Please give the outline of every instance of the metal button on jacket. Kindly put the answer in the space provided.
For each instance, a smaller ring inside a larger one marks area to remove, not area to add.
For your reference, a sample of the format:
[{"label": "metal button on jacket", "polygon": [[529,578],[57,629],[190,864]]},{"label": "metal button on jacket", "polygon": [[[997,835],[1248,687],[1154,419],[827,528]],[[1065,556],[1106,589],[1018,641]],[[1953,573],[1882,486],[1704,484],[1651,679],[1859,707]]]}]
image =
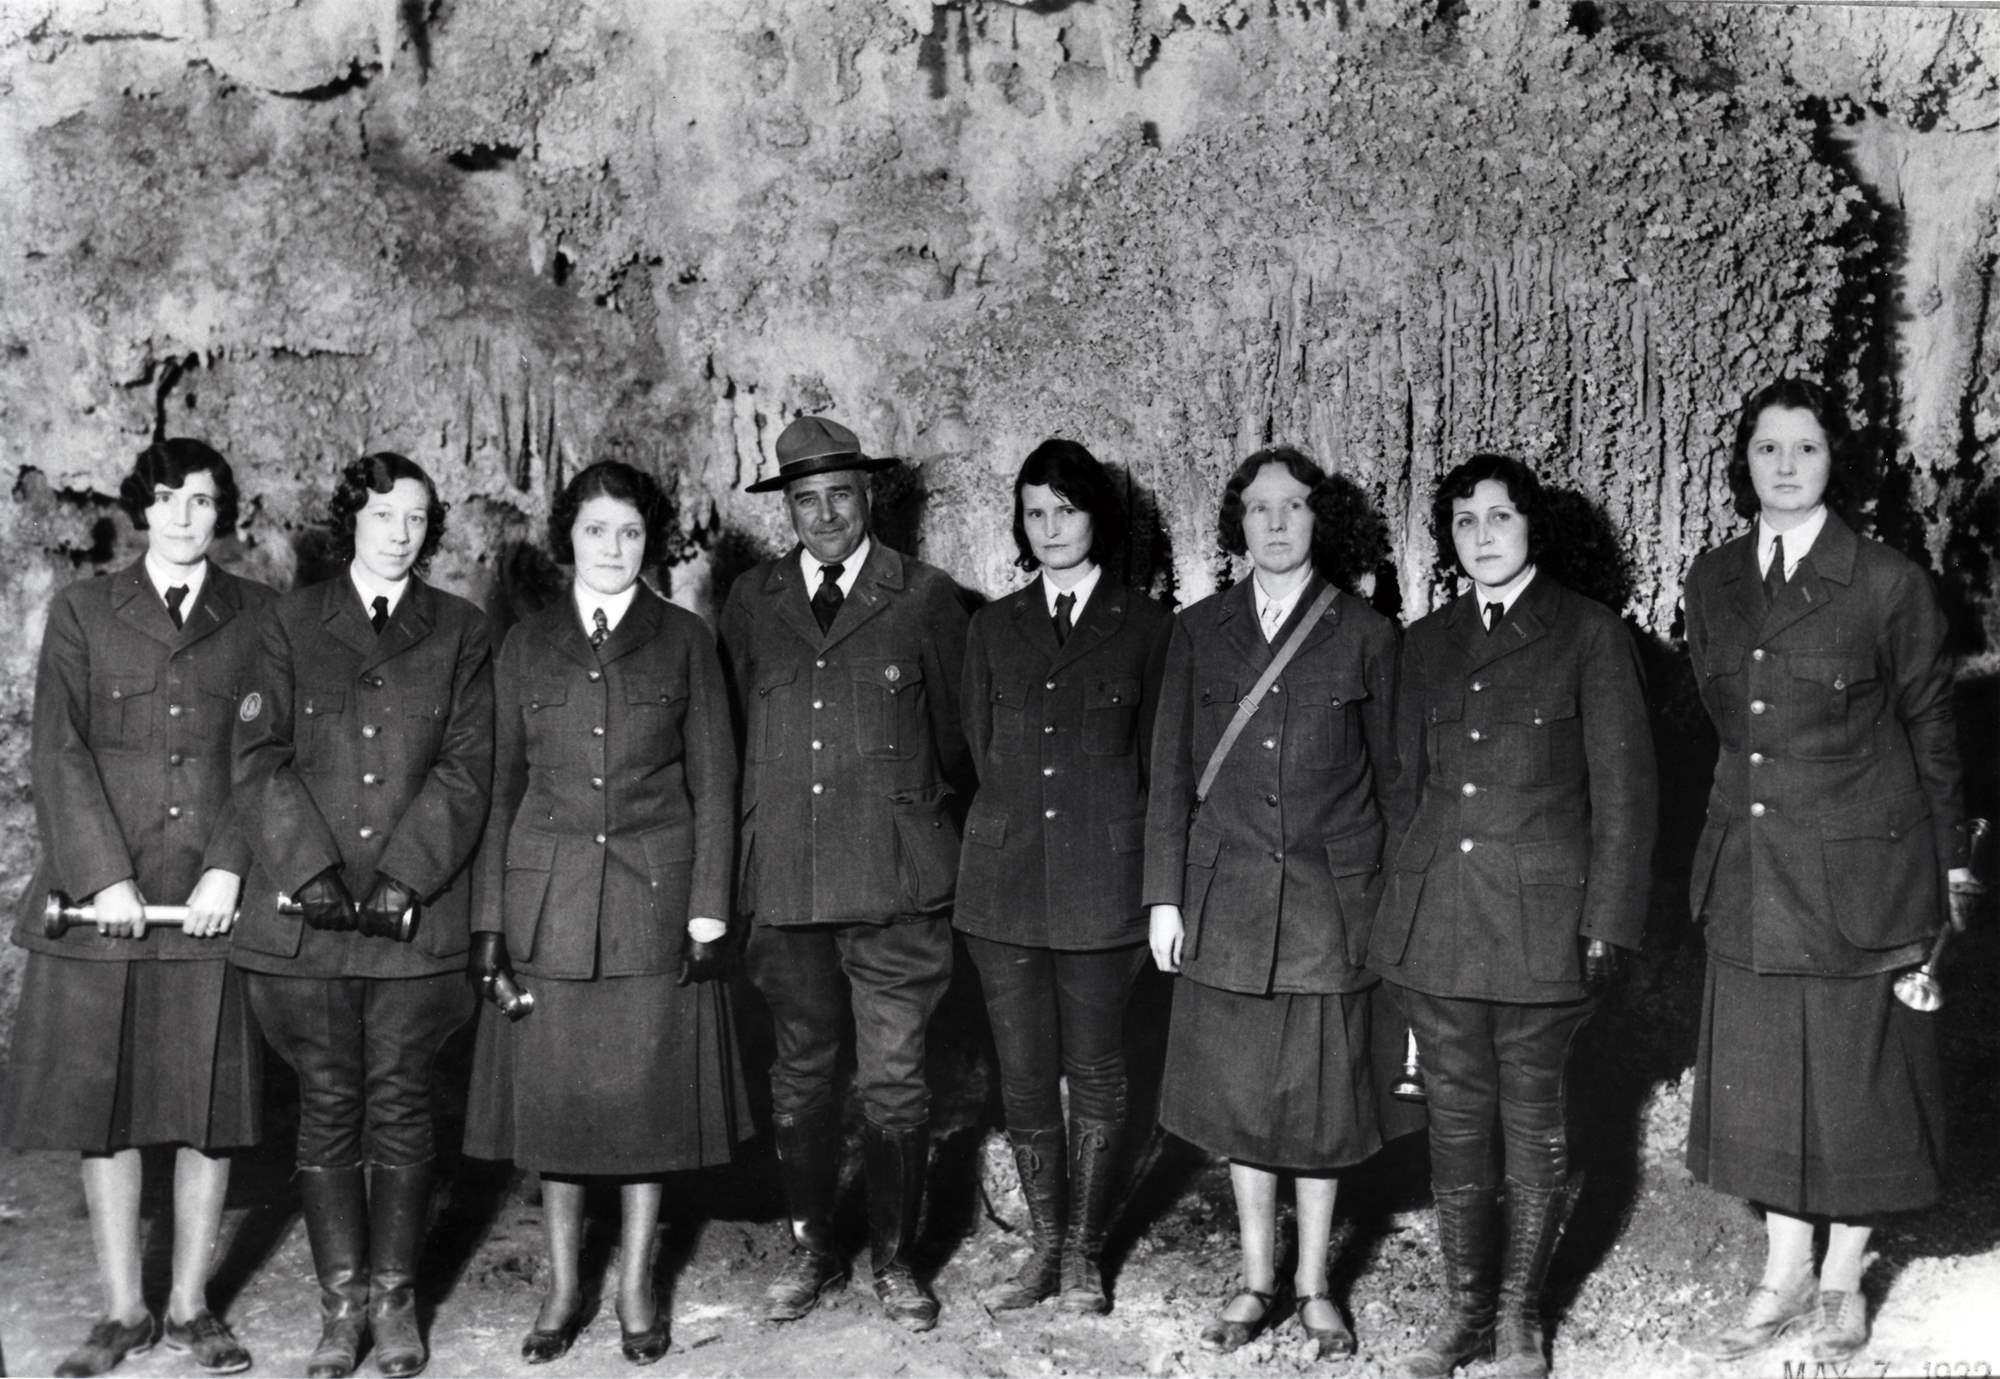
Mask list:
[{"label": "metal button on jacket", "polygon": [[357,836],[364,841],[372,839],[376,834],[376,830],[370,826],[362,826],[357,831]]},{"label": "metal button on jacket", "polygon": [[1765,804],[1761,802],[1753,802],[1750,806],[1749,812],[1754,817],[1762,817],[1767,813],[1767,808]]},{"label": "metal button on jacket", "polygon": [[1458,843],[1459,850],[1463,853],[1469,853],[1475,846],[1474,841],[1470,838],[1462,838]]},{"label": "metal button on jacket", "polygon": [[372,739],[379,735],[380,730],[378,726],[370,724],[362,727],[362,734],[365,738]]}]

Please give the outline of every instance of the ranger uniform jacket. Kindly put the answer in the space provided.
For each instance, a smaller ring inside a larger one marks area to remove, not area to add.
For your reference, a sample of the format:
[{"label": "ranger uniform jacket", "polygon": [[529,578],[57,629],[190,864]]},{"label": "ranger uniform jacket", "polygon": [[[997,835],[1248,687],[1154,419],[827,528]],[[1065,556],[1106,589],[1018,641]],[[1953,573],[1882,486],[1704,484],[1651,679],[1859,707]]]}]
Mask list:
[{"label": "ranger uniform jacket", "polygon": [[1703,553],[1690,571],[1685,596],[1688,643],[1705,708],[1716,724],[1722,747],[1691,879],[1690,909],[1705,924],[1710,955],[1760,972],[1853,975],[1883,971],[1915,961],[1944,919],[1946,871],[1967,861],[1967,844],[1944,618],[1926,574],[1906,557],[1856,534],[1832,513],[1780,596],[1767,607],[1752,534]]},{"label": "ranger uniform jacket", "polygon": [[1194,811],[1198,779],[1237,707],[1325,585],[1315,574],[1276,639],[1267,643],[1259,624],[1251,577],[1178,613],[1170,637],[1154,737],[1143,900],[1181,906],[1185,927],[1182,973],[1210,987],[1259,995],[1273,990],[1281,955],[1281,928],[1328,956],[1307,989],[1324,993],[1358,991],[1375,980],[1364,968],[1386,827],[1378,797],[1393,781],[1398,646],[1395,625],[1354,597],[1339,593],[1263,700],[1219,772],[1207,801]]},{"label": "ranger uniform jacket", "polygon": [[1143,941],[1148,930],[1141,899],[1149,744],[1171,614],[1103,574],[1065,642],[1058,645],[1041,578],[973,614],[965,661],[963,704],[980,783],[965,827],[954,924],[966,932],[1006,943],[1082,950]]},{"label": "ranger uniform jacket", "polygon": [[[493,692],[489,629],[481,610],[414,577],[378,637],[348,572],[280,597],[262,619],[260,654],[236,720],[233,779],[255,858],[245,888],[231,961],[248,970],[293,976],[411,977],[455,969],[469,947],[469,863],[488,813],[493,761]],[[358,904],[382,872],[416,890],[421,899],[415,935],[410,942],[309,928],[298,915],[280,914],[276,901],[334,865]]]},{"label": "ranger uniform jacket", "polygon": [[713,637],[703,620],[642,587],[601,647],[591,645],[570,594],[513,627],[502,648],[496,679],[496,753],[494,802],[476,872],[474,929],[504,932],[513,966],[529,975],[568,979],[669,972],[678,966],[690,917],[729,919],[738,771],[726,691]]},{"label": "ranger uniform jacket", "polygon": [[210,867],[243,875],[249,868],[250,850],[231,800],[229,744],[232,725],[255,651],[258,611],[274,597],[268,588],[210,565],[196,600],[177,629],[139,559],[114,575],[70,584],[51,603],[38,667],[32,733],[32,770],[41,853],[34,879],[21,903],[13,939],[31,950],[102,959],[226,957],[227,940],[187,938],[176,928],[150,927],[144,940],[100,937],[92,925],[73,926],[59,940],[43,937],[43,905],[55,889],[80,902],[119,880],[132,879],[149,904],[181,904]]},{"label": "ranger uniform jacket", "polygon": [[938,916],[952,904],[960,838],[953,796],[969,793],[973,774],[957,698],[968,622],[955,585],[945,573],[890,549],[877,539],[830,629],[823,634],[811,609],[797,549],[745,571],[729,591],[721,622],[721,641],[745,738],[737,906],[765,925],[870,922]]},{"label": "ranger uniform jacket", "polygon": [[1526,1003],[1583,999],[1579,935],[1637,949],[1643,936],[1657,808],[1655,759],[1633,637],[1611,611],[1538,572],[1493,632],[1486,631],[1476,594],[1465,594],[1414,624],[1405,635],[1399,729],[1401,774],[1391,807],[1398,836],[1370,950],[1370,966],[1399,984],[1435,995]]}]

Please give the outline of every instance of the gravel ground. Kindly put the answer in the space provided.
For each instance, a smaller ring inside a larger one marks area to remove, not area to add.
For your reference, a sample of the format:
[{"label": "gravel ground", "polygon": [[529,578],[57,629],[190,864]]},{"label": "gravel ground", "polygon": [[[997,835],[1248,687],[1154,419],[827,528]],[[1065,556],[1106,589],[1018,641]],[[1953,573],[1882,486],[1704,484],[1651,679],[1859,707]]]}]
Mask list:
[{"label": "gravel ground", "polygon": [[[919,1338],[886,1326],[864,1288],[837,1295],[807,1320],[782,1328],[757,1322],[762,1286],[785,1249],[772,1165],[761,1142],[732,1170],[688,1176],[670,1185],[659,1272],[673,1320],[673,1348],[654,1372],[663,1375],[1242,1375],[1315,1370],[1372,1377],[1425,1326],[1437,1302],[1435,1235],[1425,1203],[1422,1137],[1402,1139],[1345,1181],[1334,1279],[1362,1345],[1354,1360],[1319,1366],[1294,1322],[1223,1358],[1201,1352],[1195,1333],[1233,1287],[1235,1230],[1225,1168],[1172,1140],[1146,1143],[1111,1243],[1116,1307],[1108,1318],[1072,1318],[1049,1307],[995,1319],[974,1300],[1019,1251],[1018,1198],[992,1125],[988,1063],[962,990],[941,1016],[934,1084],[941,1089],[927,1248],[945,1310],[939,1329]],[[1732,1319],[1760,1259],[1761,1227],[1750,1209],[1691,1183],[1679,1165],[1699,958],[1687,950],[1656,960],[1604,1008],[1579,1051],[1577,1152],[1589,1182],[1554,1271],[1558,1375],[1987,1375],[2000,1368],[2000,1032],[1990,1014],[2000,941],[1990,929],[1967,946],[1942,1023],[1954,1121],[1950,1191],[1941,1206],[1885,1223],[1867,1282],[1875,1310],[1873,1345],[1849,1366],[1814,1369],[1800,1344],[1726,1367],[1699,1358],[1692,1346]],[[465,1162],[448,1179],[424,1267],[435,1376],[523,1373],[516,1349],[537,1305],[540,1225],[532,1187],[488,1166]],[[86,1219],[73,1162],[62,1155],[0,1155],[0,1340],[7,1374],[47,1374],[98,1306]],[[282,1150],[291,1136],[281,1091],[274,1108],[273,1144],[239,1164],[215,1294],[257,1357],[256,1374],[298,1374],[317,1331],[309,1258]],[[550,1377],[624,1373],[608,1304]],[[162,1351],[121,1367],[132,1376],[186,1373],[185,1362]],[[596,1267],[609,1267],[616,1217],[603,1214],[586,1248]],[[1135,1029],[1157,1032],[1163,992],[1142,988]],[[166,1231],[151,1232],[149,1279],[164,1292]],[[863,1226],[851,1193],[843,1229],[859,1248]],[[1143,1068],[1158,1048],[1141,1033],[1135,1053]]]}]

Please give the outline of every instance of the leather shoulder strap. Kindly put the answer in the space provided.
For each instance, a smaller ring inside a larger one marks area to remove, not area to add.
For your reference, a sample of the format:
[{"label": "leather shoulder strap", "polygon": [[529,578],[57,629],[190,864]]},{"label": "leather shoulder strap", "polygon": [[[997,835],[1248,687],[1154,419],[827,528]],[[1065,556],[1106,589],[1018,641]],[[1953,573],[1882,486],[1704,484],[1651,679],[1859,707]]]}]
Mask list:
[{"label": "leather shoulder strap", "polygon": [[1254,717],[1264,696],[1299,650],[1310,631],[1321,619],[1336,597],[1337,589],[1329,583],[1319,594],[1249,692],[1238,704],[1237,709],[1210,757],[1196,787],[1196,806],[1205,800],[1223,763],[1243,731]]}]

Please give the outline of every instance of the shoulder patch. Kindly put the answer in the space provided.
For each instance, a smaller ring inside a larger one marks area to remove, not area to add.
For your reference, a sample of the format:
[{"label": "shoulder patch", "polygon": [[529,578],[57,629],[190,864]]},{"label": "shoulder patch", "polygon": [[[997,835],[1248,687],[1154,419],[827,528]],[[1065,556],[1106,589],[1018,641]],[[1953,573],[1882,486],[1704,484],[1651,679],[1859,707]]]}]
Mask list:
[{"label": "shoulder patch", "polygon": [[239,708],[239,719],[246,724],[253,722],[260,716],[263,702],[260,692],[252,691],[243,698]]}]

